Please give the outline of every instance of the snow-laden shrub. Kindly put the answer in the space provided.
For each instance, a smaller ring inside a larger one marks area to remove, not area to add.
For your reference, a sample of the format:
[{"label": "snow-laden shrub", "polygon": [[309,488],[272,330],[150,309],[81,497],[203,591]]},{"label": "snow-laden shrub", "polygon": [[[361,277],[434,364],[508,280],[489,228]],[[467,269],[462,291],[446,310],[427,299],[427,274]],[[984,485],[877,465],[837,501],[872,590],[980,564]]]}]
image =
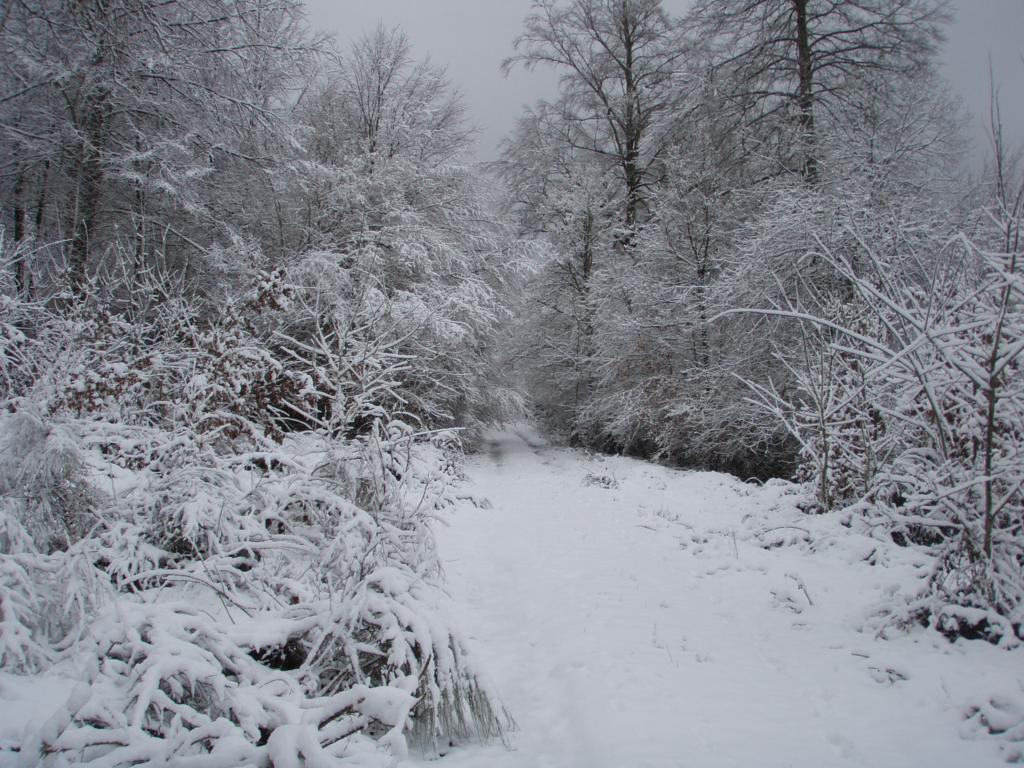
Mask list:
[{"label": "snow-laden shrub", "polygon": [[991,696],[986,701],[970,707],[965,714],[965,722],[961,728],[961,734],[968,738],[994,737],[998,740],[1000,753],[1007,764],[1024,764],[1024,702],[1019,691],[1012,690]]},{"label": "snow-laden shrub", "polygon": [[412,680],[404,679],[390,686],[354,686],[329,697],[308,697],[295,681],[254,660],[249,649],[232,640],[220,621],[188,604],[172,602],[145,604],[120,600],[96,618],[89,642],[92,646],[86,680],[77,686],[67,704],[36,732],[22,748],[22,759],[44,765],[76,763],[112,766],[153,765],[200,759],[204,765],[218,766],[334,764],[354,747],[349,738],[379,724],[384,742],[400,755],[404,749],[402,734],[407,713],[413,705]]},{"label": "snow-laden shrub", "polygon": [[9,504],[0,509],[0,668],[21,672],[39,670],[51,661],[51,650],[39,638],[41,621],[39,601],[33,567],[36,553],[30,537]]},{"label": "snow-laden shrub", "polygon": [[1020,375],[1024,350],[1024,289],[1018,269],[1019,243],[1009,240],[1003,248],[984,249],[963,238],[944,243],[935,238],[927,263],[910,242],[896,238],[892,253],[883,255],[861,237],[856,252],[859,268],[849,256],[833,253],[820,241],[818,256],[832,266],[872,317],[856,324],[814,315],[792,306],[783,313],[821,328],[815,364],[805,365],[794,378],[803,389],[790,402],[762,387],[762,400],[787,420],[802,444],[810,481],[824,509],[852,505],[865,529],[904,545],[922,548],[933,556],[931,572],[920,593],[894,614],[897,621],[921,620],[951,637],[980,637],[1013,645],[1022,635],[1024,605],[1024,378]]},{"label": "snow-laden shrub", "polygon": [[83,539],[65,550],[47,554],[40,552],[30,534],[8,507],[0,510],[0,668],[21,673],[41,671],[51,666],[60,653],[73,646],[86,632],[95,612],[113,593],[102,571],[95,566],[89,539]]},{"label": "snow-laden shrub", "polygon": [[[885,440],[891,458],[877,476],[870,510],[889,521],[897,540],[929,547],[937,554],[929,584],[935,603],[921,607],[940,630],[952,636],[973,635],[1006,640],[1021,636],[1024,623],[1024,495],[1021,488],[1024,475],[1024,383],[1020,375],[1024,315],[1021,300],[1023,286],[1015,268],[1016,254],[986,252],[967,242],[959,246],[963,259],[952,269],[938,273],[927,291],[908,287],[901,292],[883,280],[878,294],[887,305],[886,326],[902,353],[888,373],[875,373],[883,385],[895,391],[892,433]],[[895,333],[895,327],[908,329],[902,338]]]},{"label": "snow-laden shrub", "polygon": [[87,481],[78,442],[64,425],[43,420],[39,416],[23,410],[0,418],[0,492],[19,521],[27,530],[36,548],[45,553],[65,549],[84,536],[95,520],[96,492]]},{"label": "snow-laden shrub", "polygon": [[[167,499],[142,482],[124,489],[121,514],[129,518],[94,538],[93,554],[122,595],[112,609],[90,615],[90,639],[73,645],[68,652],[93,654],[98,669],[85,710],[72,714],[57,735],[40,733],[44,753],[127,766],[141,754],[174,758],[208,753],[217,765],[242,765],[254,758],[253,746],[281,750],[279,728],[308,724],[309,714],[282,719],[280,708],[303,712],[315,701],[346,712],[343,724],[333,721],[325,734],[314,728],[301,738],[306,758],[356,732],[384,738],[392,753],[405,750],[407,733],[417,747],[433,753],[450,741],[501,736],[503,714],[475,680],[462,640],[445,624],[429,518],[448,498],[434,449],[401,424],[345,449],[298,436],[265,460],[273,467],[254,479],[250,463],[242,476],[221,468],[216,484],[191,474],[179,490],[196,480],[199,489],[185,502],[193,518],[208,522],[181,529],[179,539],[166,539],[167,525],[153,514]],[[270,682],[285,686],[288,702],[249,700]],[[372,717],[347,704],[355,690],[378,701]],[[189,599],[189,608],[164,604],[161,594]],[[250,716],[250,710],[264,706],[272,712]]]},{"label": "snow-laden shrub", "polygon": [[[477,680],[464,644],[446,618],[431,521],[452,501],[448,488],[457,476],[457,442],[451,432],[432,432],[389,415],[403,400],[395,392],[408,359],[362,326],[341,325],[336,306],[289,305],[294,290],[283,274],[262,275],[251,295],[217,312],[197,312],[184,297],[148,302],[153,286],[123,286],[118,302],[87,293],[79,306],[59,315],[31,313],[26,340],[50,366],[15,363],[20,385],[7,394],[0,441],[0,669],[21,674],[90,669],[66,707],[21,745],[24,764],[153,765],[195,760],[212,766],[332,764],[344,756],[373,765],[404,754],[410,744],[434,754],[453,740],[499,736],[509,720]],[[96,378],[100,368],[125,375]]]},{"label": "snow-laden shrub", "polygon": [[871,351],[855,337],[880,332],[863,306],[855,301],[844,306],[833,304],[826,316],[835,319],[834,324],[849,326],[852,337],[830,327],[815,327],[809,323],[801,328],[800,343],[787,352],[777,351],[777,358],[793,393],[783,397],[778,384],[747,383],[757,396],[751,400],[783,424],[800,447],[794,479],[808,485],[813,493],[813,501],[806,505],[808,511],[827,512],[843,508],[864,498],[874,487],[883,459],[890,391],[883,392],[867,377],[871,367],[862,358]]}]

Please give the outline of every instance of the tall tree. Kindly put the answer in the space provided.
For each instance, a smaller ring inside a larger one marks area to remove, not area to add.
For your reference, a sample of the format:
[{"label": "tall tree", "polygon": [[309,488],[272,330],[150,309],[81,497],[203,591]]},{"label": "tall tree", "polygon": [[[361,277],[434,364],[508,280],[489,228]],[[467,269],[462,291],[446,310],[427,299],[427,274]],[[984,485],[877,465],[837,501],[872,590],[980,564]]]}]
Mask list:
[{"label": "tall tree", "polygon": [[417,363],[403,374],[401,393],[406,411],[425,423],[462,424],[496,417],[503,394],[488,342],[505,312],[501,302],[502,282],[510,278],[519,260],[516,241],[493,206],[491,192],[479,174],[465,164],[471,132],[466,126],[461,98],[442,67],[413,59],[408,39],[401,30],[378,27],[340,54],[298,105],[295,116],[304,124],[311,162],[303,163],[304,246],[311,251],[315,270],[339,276],[335,300],[344,304],[343,313],[363,313],[351,321]]},{"label": "tall tree", "polygon": [[[227,4],[211,0],[172,0],[160,3],[132,0],[65,2],[61,0],[14,0],[6,6],[0,44],[4,52],[0,96],[0,142],[9,161],[0,166],[0,180],[21,203],[12,215],[16,222],[34,220],[41,240],[67,242],[63,255],[70,283],[80,285],[115,241],[135,252],[141,265],[169,242],[202,257],[217,242],[235,238],[244,227],[226,189],[233,168],[240,164],[266,168],[275,155],[266,136],[284,134],[280,111],[302,65],[315,47],[300,26],[302,6],[295,0],[240,0]],[[35,217],[26,216],[29,203],[35,207]]]},{"label": "tall tree", "polygon": [[412,56],[411,45],[405,33],[397,28],[388,29],[379,24],[374,31],[359,38],[347,54],[342,72],[344,87],[354,107],[355,133],[363,141],[368,155],[393,156],[401,151],[417,155],[425,162],[447,162],[465,150],[470,131],[465,126],[465,112],[459,92],[452,84],[443,68],[426,59],[416,62]]},{"label": "tall tree", "polygon": [[680,95],[672,80],[679,63],[686,51],[679,24],[666,14],[659,0],[574,0],[563,6],[556,0],[534,0],[532,13],[525,19],[525,30],[515,41],[517,53],[503,62],[505,72],[520,64],[530,68],[540,65],[551,65],[562,73],[559,105],[569,128],[565,138],[573,147],[599,156],[618,167],[623,185],[622,220],[624,244],[629,242],[640,218],[647,214],[645,195],[665,145],[653,135],[653,129],[661,116],[675,107]]},{"label": "tall tree", "polygon": [[696,0],[688,22],[720,42],[719,65],[736,70],[736,100],[752,122],[781,117],[795,127],[799,169],[809,182],[819,179],[819,120],[826,118],[833,122],[841,118],[845,99],[852,87],[868,73],[885,72],[894,75],[913,73],[925,66],[941,37],[941,27],[947,18],[944,0]]}]

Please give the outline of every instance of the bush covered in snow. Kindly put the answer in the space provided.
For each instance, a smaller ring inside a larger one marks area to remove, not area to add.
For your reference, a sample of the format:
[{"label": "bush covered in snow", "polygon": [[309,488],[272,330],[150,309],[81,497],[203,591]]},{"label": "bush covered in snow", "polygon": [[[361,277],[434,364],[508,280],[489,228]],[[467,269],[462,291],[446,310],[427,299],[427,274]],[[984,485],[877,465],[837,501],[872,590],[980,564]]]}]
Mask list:
[{"label": "bush covered in snow", "polygon": [[932,555],[932,571],[917,594],[906,595],[906,605],[891,609],[896,623],[927,623],[951,638],[975,637],[1013,646],[1024,637],[1024,382],[1021,376],[1024,323],[1020,269],[1021,195],[997,194],[974,238],[951,234],[889,211],[889,219],[871,230],[866,212],[848,203],[839,206],[843,244],[816,237],[806,259],[817,259],[833,271],[833,281],[846,296],[843,308],[812,306],[791,296],[768,313],[804,323],[803,343],[780,357],[790,370],[793,387],[785,397],[775,387],[752,384],[762,404],[785,422],[801,446],[801,478],[811,484],[818,511],[849,508],[858,526],[901,545],[918,548]]},{"label": "bush covered in snow", "polygon": [[368,334],[363,307],[312,301],[284,272],[260,275],[251,293],[213,312],[152,273],[135,282],[94,284],[57,312],[52,301],[30,304],[5,295],[0,322],[13,352],[5,355],[0,430],[0,670],[25,676],[49,672],[80,680],[66,706],[17,745],[22,765],[154,765],[198,760],[208,766],[361,764],[377,765],[414,747],[433,754],[455,740],[500,737],[508,717],[477,680],[462,640],[447,623],[431,522],[451,501],[449,487],[457,478],[458,442],[452,431],[430,431],[392,414],[401,405],[400,382],[406,360],[377,335]]}]

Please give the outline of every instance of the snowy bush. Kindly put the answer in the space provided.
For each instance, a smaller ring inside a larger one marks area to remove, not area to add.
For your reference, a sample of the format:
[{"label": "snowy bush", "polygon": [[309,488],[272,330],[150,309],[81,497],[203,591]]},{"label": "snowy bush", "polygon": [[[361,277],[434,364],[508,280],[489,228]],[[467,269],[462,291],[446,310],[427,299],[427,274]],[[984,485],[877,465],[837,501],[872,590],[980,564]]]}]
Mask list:
[{"label": "snowy bush", "polygon": [[926,262],[911,242],[897,239],[894,252],[884,257],[852,227],[860,267],[820,242],[817,253],[854,292],[860,305],[871,308],[871,317],[844,324],[837,314],[817,316],[791,304],[775,313],[806,321],[817,328],[803,366],[794,371],[799,395],[790,403],[768,387],[754,385],[763,403],[787,421],[803,447],[806,472],[823,510],[854,504],[867,528],[902,545],[921,547],[934,556],[931,574],[922,592],[896,614],[924,621],[951,637],[980,637],[1011,644],[1019,640],[1024,619],[1024,552],[1021,526],[1024,423],[1024,392],[1019,374],[1024,330],[1016,240],[1007,240],[1003,249],[985,249],[961,237],[943,244],[936,237]]},{"label": "snowy bush", "polygon": [[[431,523],[451,501],[449,485],[457,479],[457,438],[392,418],[405,358],[364,330],[339,325],[334,306],[291,305],[296,290],[284,273],[259,275],[253,292],[217,312],[202,311],[181,294],[150,302],[155,284],[121,286],[121,300],[105,299],[94,286],[69,313],[22,307],[33,355],[14,360],[0,436],[0,669],[21,674],[90,670],[63,710],[28,736],[20,748],[23,764],[152,765],[194,759],[216,766],[328,764],[346,757],[382,764],[410,747],[434,754],[456,740],[501,736],[509,719],[477,681],[462,639],[448,626]],[[133,307],[155,304],[184,311],[133,313]],[[300,341],[295,328],[317,328]]]}]

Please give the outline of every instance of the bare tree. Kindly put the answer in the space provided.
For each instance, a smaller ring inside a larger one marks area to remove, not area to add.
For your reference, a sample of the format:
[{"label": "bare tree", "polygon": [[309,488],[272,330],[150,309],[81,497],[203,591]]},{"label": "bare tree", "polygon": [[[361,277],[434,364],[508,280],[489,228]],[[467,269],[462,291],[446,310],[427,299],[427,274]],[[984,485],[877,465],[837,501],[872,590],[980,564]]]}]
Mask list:
[{"label": "bare tree", "polygon": [[[209,0],[179,0],[156,4],[139,0],[68,3],[57,0],[11,0],[0,35],[5,53],[0,106],[0,140],[12,161],[0,166],[0,175],[19,201],[12,214],[24,234],[31,220],[28,205],[35,206],[35,228],[40,239],[65,242],[66,278],[79,287],[114,240],[133,249],[141,265],[168,242],[203,255],[216,240],[233,237],[246,225],[224,192],[238,163],[266,167],[275,155],[268,134],[283,135],[282,111],[300,68],[317,47],[300,27],[301,6],[293,0],[245,0],[227,5]],[[217,178],[218,195],[210,196],[212,178]]]},{"label": "bare tree", "polygon": [[398,28],[388,29],[380,25],[371,33],[367,33],[354,42],[344,61],[341,76],[346,93],[354,108],[357,134],[366,144],[366,151],[370,157],[380,154],[391,157],[401,151],[418,153],[420,159],[427,162],[447,162],[464,150],[471,133],[465,123],[465,111],[458,89],[454,87],[443,68],[434,65],[428,58],[418,62],[413,59],[408,36]]},{"label": "bare tree", "polygon": [[573,147],[598,155],[619,168],[624,187],[622,223],[625,233],[622,240],[627,243],[641,216],[646,213],[645,193],[665,144],[652,135],[657,120],[677,104],[679,92],[673,82],[676,70],[686,51],[679,24],[666,14],[659,0],[574,0],[563,6],[555,0],[535,0],[532,12],[525,21],[525,30],[515,41],[517,53],[503,62],[505,72],[520,64],[530,68],[540,65],[552,66],[562,72],[560,106],[569,127],[566,138]]},{"label": "bare tree", "polygon": [[941,26],[947,19],[944,0],[697,0],[688,22],[720,41],[719,65],[736,69],[737,101],[749,120],[759,121],[779,117],[795,123],[801,172],[810,183],[819,178],[818,122],[824,117],[834,120],[841,116],[844,99],[852,84],[869,72],[887,72],[891,77],[921,69],[941,39]]}]

